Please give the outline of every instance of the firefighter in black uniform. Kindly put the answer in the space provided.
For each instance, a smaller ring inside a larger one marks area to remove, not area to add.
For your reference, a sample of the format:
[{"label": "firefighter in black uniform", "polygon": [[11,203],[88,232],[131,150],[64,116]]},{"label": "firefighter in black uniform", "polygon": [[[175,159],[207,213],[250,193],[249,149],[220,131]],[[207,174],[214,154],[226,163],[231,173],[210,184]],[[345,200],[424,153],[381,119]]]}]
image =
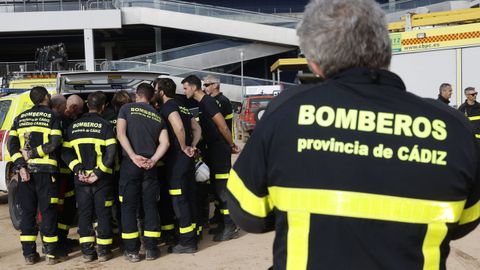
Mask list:
[{"label": "firefighter in black uniform", "polygon": [[[59,187],[58,200],[58,204],[57,208],[58,212],[57,228],[58,240],[58,244],[59,248],[67,253],[71,251],[73,247],[78,246],[78,241],[73,239],[67,238],[70,228],[74,226],[76,211],[76,207],[75,192],[73,172],[68,167],[63,160],[59,157],[58,162],[58,174],[55,176],[58,182]],[[67,100],[62,94],[57,94],[52,96],[51,101],[51,105],[52,111],[54,111],[59,119],[63,138],[65,139],[69,125],[74,121],[72,119],[65,116],[65,112]],[[62,147],[58,147],[57,152],[57,157],[61,156]],[[78,115],[74,115],[75,119]]]},{"label": "firefighter in black uniform", "polygon": [[[229,99],[220,92],[220,81],[217,77],[210,75],[203,78],[204,83],[203,85],[205,93],[210,96],[214,98],[218,105],[221,113],[224,118],[226,123],[232,134],[232,138],[235,138],[233,127],[233,110],[232,105]],[[214,215],[209,221],[210,225],[218,223],[219,225],[218,227],[209,230],[209,234],[215,234],[222,230],[223,226],[220,210],[218,206],[219,203],[218,198],[215,201],[215,208]],[[215,190],[214,186],[213,188],[209,190]],[[214,184],[213,182],[209,184]]]},{"label": "firefighter in black uniform", "polygon": [[275,229],[276,235],[273,247],[274,269],[444,269],[450,240],[462,237],[477,226],[480,213],[479,152],[473,131],[468,122],[461,114],[432,99],[424,99],[407,92],[401,78],[387,70],[391,57],[390,42],[383,12],[374,0],[357,0],[354,5],[348,0],[315,0],[306,6],[303,20],[297,28],[301,46],[315,75],[325,78],[324,82],[286,90],[272,101],[232,169],[228,183],[229,208],[233,219],[247,231],[261,233]]},{"label": "firefighter in black uniform", "polygon": [[169,146],[168,135],[164,121],[158,113],[149,103],[154,95],[154,90],[152,86],[146,83],[141,83],[136,90],[136,102],[124,105],[120,110],[117,122],[117,137],[123,149],[123,157],[120,172],[120,181],[119,190],[122,213],[122,235],[125,251],[125,257],[131,262],[138,262],[140,245],[137,223],[138,200],[141,196],[145,217],[144,242],[147,260],[154,260],[160,256],[157,245],[160,234],[160,224],[158,213],[159,184],[156,165],[166,152]]},{"label": "firefighter in black uniform", "polygon": [[171,146],[167,154],[166,162],[169,193],[172,197],[173,208],[179,224],[179,241],[177,245],[171,247],[170,251],[174,253],[195,253],[197,249],[195,233],[196,221],[196,202],[194,171],[194,162],[193,157],[195,153],[196,146],[200,139],[201,133],[201,129],[199,125],[195,120],[190,112],[186,107],[179,105],[179,101],[175,100],[176,84],[170,78],[160,78],[155,81],[155,88],[162,100],[161,114],[166,119]]},{"label": "firefighter in black uniform", "polygon": [[18,184],[17,198],[23,211],[20,227],[21,231],[20,239],[22,244],[23,254],[27,264],[33,264],[38,261],[39,255],[36,251],[36,243],[37,231],[36,222],[37,208],[42,215],[42,221],[40,228],[43,239],[47,263],[54,264],[57,260],[56,245],[58,241],[57,232],[57,220],[56,205],[58,201],[57,192],[57,184],[53,174],[57,172],[57,159],[54,151],[61,145],[62,135],[58,119],[49,107],[50,101],[50,95],[44,87],[33,87],[30,92],[30,98],[35,106],[15,118],[8,141],[8,150],[11,155],[15,170],[19,171],[21,181]]},{"label": "firefighter in black uniform", "polygon": [[217,195],[220,201],[219,207],[223,218],[223,228],[214,237],[213,241],[226,241],[238,237],[238,230],[235,224],[230,217],[226,202],[225,190],[231,164],[231,153],[238,153],[239,150],[233,141],[231,133],[223,117],[215,100],[211,97],[205,94],[201,89],[201,80],[193,74],[182,80],[182,82],[186,97],[195,99],[199,104],[199,114],[200,122],[203,138],[206,144],[207,149],[206,160],[210,170],[211,180],[215,185]]},{"label": "firefighter in black uniform", "polygon": [[[113,203],[112,168],[116,150],[116,141],[111,124],[101,117],[101,113],[105,107],[106,95],[99,91],[89,94],[88,99],[88,105],[89,111],[69,126],[66,138],[63,144],[62,158],[69,167],[75,174],[75,186],[79,215],[79,226],[80,244],[85,262],[90,262],[98,257],[99,261],[106,261],[112,258],[111,247],[112,243],[111,210]],[[98,224],[96,234],[92,225],[96,216]],[[97,245],[97,251],[95,251],[95,241]]]},{"label": "firefighter in black uniform", "polygon": [[476,138],[480,140],[480,103],[476,102],[477,93],[474,87],[469,87],[465,88],[464,93],[467,98],[467,100],[459,107],[459,111],[460,111],[469,119],[472,124],[474,128]]}]

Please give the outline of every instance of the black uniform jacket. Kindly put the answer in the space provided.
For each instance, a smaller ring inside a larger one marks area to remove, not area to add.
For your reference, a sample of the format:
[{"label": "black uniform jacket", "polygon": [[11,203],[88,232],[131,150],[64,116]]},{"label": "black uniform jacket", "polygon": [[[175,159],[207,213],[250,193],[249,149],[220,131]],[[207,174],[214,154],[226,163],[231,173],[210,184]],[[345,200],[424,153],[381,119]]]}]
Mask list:
[{"label": "black uniform jacket", "polygon": [[467,119],[459,112],[431,99],[424,99],[406,91],[401,79],[390,71],[356,68],[342,72],[320,84],[302,86],[286,90],[273,100],[233,167],[228,182],[228,203],[231,216],[244,229],[251,232],[262,232],[274,229],[276,233],[273,249],[275,269],[396,269],[400,270],[445,269],[445,261],[449,251],[449,241],[463,236],[477,226],[480,213],[479,192],[479,152],[473,131]]}]

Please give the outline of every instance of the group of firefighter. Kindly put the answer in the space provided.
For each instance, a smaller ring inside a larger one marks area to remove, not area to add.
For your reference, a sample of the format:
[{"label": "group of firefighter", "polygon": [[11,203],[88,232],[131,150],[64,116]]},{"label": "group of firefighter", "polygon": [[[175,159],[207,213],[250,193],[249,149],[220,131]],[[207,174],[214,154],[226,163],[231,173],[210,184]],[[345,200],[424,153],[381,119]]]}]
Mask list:
[{"label": "group of firefighter", "polygon": [[[177,85],[169,78],[159,78],[150,84],[142,83],[137,86],[134,96],[124,90],[116,92],[109,101],[105,93],[99,91],[88,94],[86,102],[78,95],[65,96],[60,94],[51,96],[44,87],[34,87],[29,91],[34,107],[20,114],[14,121],[8,141],[8,150],[19,178],[17,196],[22,212],[20,226],[21,232],[20,239],[26,264],[34,264],[41,258],[36,249],[36,239],[39,229],[42,236],[43,248],[47,264],[53,264],[67,258],[73,247],[79,244],[85,263],[95,260],[106,261],[112,258],[112,250],[114,243],[123,248],[125,258],[131,262],[140,262],[139,250],[143,243],[146,260],[156,260],[160,255],[159,245],[161,241],[169,245],[168,253],[195,253],[204,227],[210,224],[218,224],[217,228],[210,228],[209,234],[214,234],[213,241],[225,241],[238,237],[238,228],[229,216],[225,191],[231,165],[231,154],[240,152],[232,138],[232,104],[220,91],[220,80],[210,75],[202,79],[192,74],[181,81],[186,98],[199,106],[199,116],[195,118],[182,100],[178,99],[176,93]],[[67,237],[77,215],[79,241]],[[209,220],[210,202],[215,202],[215,215]],[[37,212],[41,213],[41,222],[38,222]],[[113,241],[121,237],[122,241]]]}]

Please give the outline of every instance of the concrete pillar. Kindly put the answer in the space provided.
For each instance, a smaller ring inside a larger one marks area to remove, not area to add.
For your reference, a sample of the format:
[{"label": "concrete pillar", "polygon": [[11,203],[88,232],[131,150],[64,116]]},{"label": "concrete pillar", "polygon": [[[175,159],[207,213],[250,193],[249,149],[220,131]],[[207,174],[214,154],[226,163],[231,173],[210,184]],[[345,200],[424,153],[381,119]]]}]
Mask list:
[{"label": "concrete pillar", "polygon": [[394,10],[395,12],[395,4],[396,0],[389,0],[389,10],[393,12]]},{"label": "concrete pillar", "polygon": [[[162,50],[162,42],[161,33],[161,29],[160,27],[156,27],[154,28],[155,38],[155,46],[156,52],[161,52]],[[156,54],[156,59],[152,59],[153,63],[158,63],[163,61],[162,56],[161,54]]]},{"label": "concrete pillar", "polygon": [[104,47],[105,51],[105,59],[109,61],[113,60],[113,48],[115,44],[114,42],[103,42],[102,45]]},{"label": "concrete pillar", "polygon": [[91,29],[84,29],[84,40],[85,60],[85,69],[88,71],[95,71],[95,66],[94,45],[94,41],[93,30]]}]

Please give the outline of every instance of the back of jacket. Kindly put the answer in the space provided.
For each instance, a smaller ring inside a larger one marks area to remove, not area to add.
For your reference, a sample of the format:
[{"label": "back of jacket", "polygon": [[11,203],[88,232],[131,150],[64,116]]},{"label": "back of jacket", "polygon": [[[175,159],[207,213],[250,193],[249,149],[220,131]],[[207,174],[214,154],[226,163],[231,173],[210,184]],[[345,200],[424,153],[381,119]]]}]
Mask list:
[{"label": "back of jacket", "polygon": [[66,139],[63,144],[62,158],[71,170],[76,174],[83,171],[88,174],[92,172],[96,174],[101,180],[103,176],[112,175],[112,170],[116,149],[116,141],[111,124],[96,113],[85,113],[82,117],[71,124],[68,129]]},{"label": "back of jacket", "polygon": [[287,90],[272,102],[234,166],[228,183],[230,213],[240,225],[248,231],[259,232],[274,228],[276,232],[274,247],[274,269],[445,269],[445,261],[449,251],[449,241],[463,236],[477,226],[480,212],[479,153],[473,131],[468,121],[461,113],[436,101],[423,99],[405,91],[405,87],[400,78],[391,72],[358,68],[343,72],[321,84]]},{"label": "back of jacket", "polygon": [[[47,106],[39,106],[35,106],[16,117],[9,135],[8,149],[14,163],[17,168],[27,166],[30,173],[40,172],[47,173],[56,173],[58,164],[55,150],[60,146],[62,139],[62,134],[59,120],[55,115]],[[22,156],[21,149],[29,151],[30,158],[26,161]]]}]

